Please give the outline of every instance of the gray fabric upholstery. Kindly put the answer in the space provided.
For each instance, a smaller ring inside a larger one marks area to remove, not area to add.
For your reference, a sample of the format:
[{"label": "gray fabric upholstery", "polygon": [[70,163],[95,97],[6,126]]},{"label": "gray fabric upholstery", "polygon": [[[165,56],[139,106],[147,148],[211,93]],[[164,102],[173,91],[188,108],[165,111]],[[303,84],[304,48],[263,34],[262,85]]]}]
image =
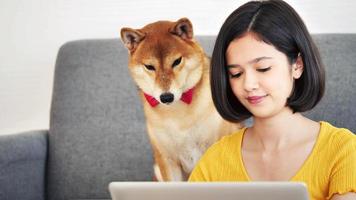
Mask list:
[{"label": "gray fabric upholstery", "polygon": [[47,135],[48,131],[40,130],[42,131],[34,131],[22,133],[14,135],[4,135],[0,136],[0,200],[41,200],[45,199],[45,171],[47,155]]},{"label": "gray fabric upholstery", "polygon": [[[100,39],[96,40],[85,40],[69,42],[62,46],[58,54],[56,66],[50,120],[50,128],[48,136],[48,161],[45,173],[44,164],[47,151],[46,134],[32,134],[0,137],[0,199],[42,199],[46,188],[47,199],[52,200],[85,199],[109,199],[108,184],[112,181],[148,181],[152,180],[152,154],[147,135],[142,107],[137,94],[137,89],[128,73],[127,64],[127,52],[119,39]],[[356,133],[355,94],[356,34],[327,34],[313,36],[319,48],[326,67],[327,76],[326,93],[320,104],[312,111],[305,114],[315,120],[324,120],[340,127],[345,127]],[[207,54],[211,55],[215,37],[211,36],[197,37]],[[18,192],[13,190],[15,185],[22,186]],[[43,187],[45,174],[46,175],[46,187]]]},{"label": "gray fabric upholstery", "polygon": [[356,34],[321,34],[313,37],[320,51],[322,59],[326,69],[326,89],[324,97],[318,105],[313,110],[306,113],[306,116],[318,121],[321,120],[327,121],[338,127],[344,127],[349,129],[354,133],[356,133],[356,104],[354,101],[356,97]]},{"label": "gray fabric upholstery", "polygon": [[56,65],[50,121],[49,147],[50,153],[48,167],[48,196],[50,200],[79,199],[101,199],[109,197],[108,184],[112,181],[136,180],[145,181],[152,180],[152,155],[146,132],[143,110],[137,95],[137,88],[131,80],[128,73],[126,51],[119,40],[112,40],[93,40],[69,42],[62,47],[59,52]]}]

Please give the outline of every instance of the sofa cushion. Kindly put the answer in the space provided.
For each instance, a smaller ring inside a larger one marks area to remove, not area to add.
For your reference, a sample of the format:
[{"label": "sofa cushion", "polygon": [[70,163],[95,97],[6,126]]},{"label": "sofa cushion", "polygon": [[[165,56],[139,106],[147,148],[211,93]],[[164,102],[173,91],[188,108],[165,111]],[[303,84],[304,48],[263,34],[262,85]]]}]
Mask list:
[{"label": "sofa cushion", "polygon": [[104,40],[88,40],[69,42],[60,48],[56,64],[50,121],[48,176],[48,196],[50,200],[87,199],[104,199],[109,197],[108,184],[112,181],[145,181],[152,180],[153,175],[151,150],[146,133],[144,115],[137,93],[137,88],[129,76],[127,64],[127,51],[118,39],[108,39]]},{"label": "sofa cushion", "polygon": [[356,34],[318,34],[313,37],[319,49],[326,72],[326,88],[324,96],[319,104],[312,110],[304,114],[307,116],[318,121],[322,120],[327,121],[338,127],[344,127],[349,129],[354,133],[356,133],[356,125],[355,121],[356,117],[356,105],[354,101],[356,98],[356,40]]}]

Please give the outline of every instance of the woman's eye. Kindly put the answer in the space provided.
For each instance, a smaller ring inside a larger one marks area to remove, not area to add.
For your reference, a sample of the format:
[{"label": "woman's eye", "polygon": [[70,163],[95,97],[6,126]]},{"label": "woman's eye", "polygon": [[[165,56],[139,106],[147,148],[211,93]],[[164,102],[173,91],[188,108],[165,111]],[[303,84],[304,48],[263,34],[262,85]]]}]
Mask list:
[{"label": "woman's eye", "polygon": [[155,71],[155,69],[153,65],[145,65],[147,64],[144,65],[147,70],[151,71]]},{"label": "woman's eye", "polygon": [[256,70],[260,72],[265,72],[270,70],[271,68],[272,67],[268,67],[266,68],[261,68]]},{"label": "woman's eye", "polygon": [[234,74],[230,74],[230,77],[233,78],[237,78],[241,76],[241,73],[236,73]]},{"label": "woman's eye", "polygon": [[177,59],[176,59],[172,65],[173,68],[181,63],[182,57],[181,57]]}]

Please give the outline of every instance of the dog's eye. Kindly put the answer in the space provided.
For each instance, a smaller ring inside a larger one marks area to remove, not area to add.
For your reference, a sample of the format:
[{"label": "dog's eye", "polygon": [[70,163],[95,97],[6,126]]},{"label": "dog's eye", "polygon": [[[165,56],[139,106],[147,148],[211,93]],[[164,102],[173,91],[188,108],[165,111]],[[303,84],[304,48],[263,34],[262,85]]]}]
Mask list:
[{"label": "dog's eye", "polygon": [[146,69],[151,71],[155,71],[155,69],[153,65],[144,65]]},{"label": "dog's eye", "polygon": [[172,65],[173,68],[181,63],[181,61],[182,57],[181,57],[177,59],[176,59]]}]

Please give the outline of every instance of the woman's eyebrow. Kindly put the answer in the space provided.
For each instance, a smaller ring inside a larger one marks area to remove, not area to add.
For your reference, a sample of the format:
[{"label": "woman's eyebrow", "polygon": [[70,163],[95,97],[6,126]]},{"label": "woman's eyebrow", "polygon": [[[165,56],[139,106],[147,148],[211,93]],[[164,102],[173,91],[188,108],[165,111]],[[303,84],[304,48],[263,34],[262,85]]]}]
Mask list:
[{"label": "woman's eyebrow", "polygon": [[[261,57],[255,58],[247,62],[249,64],[257,63],[258,62],[265,59],[272,59],[272,57],[268,57],[265,56]],[[237,64],[231,64],[227,65],[228,68],[241,67],[241,65]]]}]

